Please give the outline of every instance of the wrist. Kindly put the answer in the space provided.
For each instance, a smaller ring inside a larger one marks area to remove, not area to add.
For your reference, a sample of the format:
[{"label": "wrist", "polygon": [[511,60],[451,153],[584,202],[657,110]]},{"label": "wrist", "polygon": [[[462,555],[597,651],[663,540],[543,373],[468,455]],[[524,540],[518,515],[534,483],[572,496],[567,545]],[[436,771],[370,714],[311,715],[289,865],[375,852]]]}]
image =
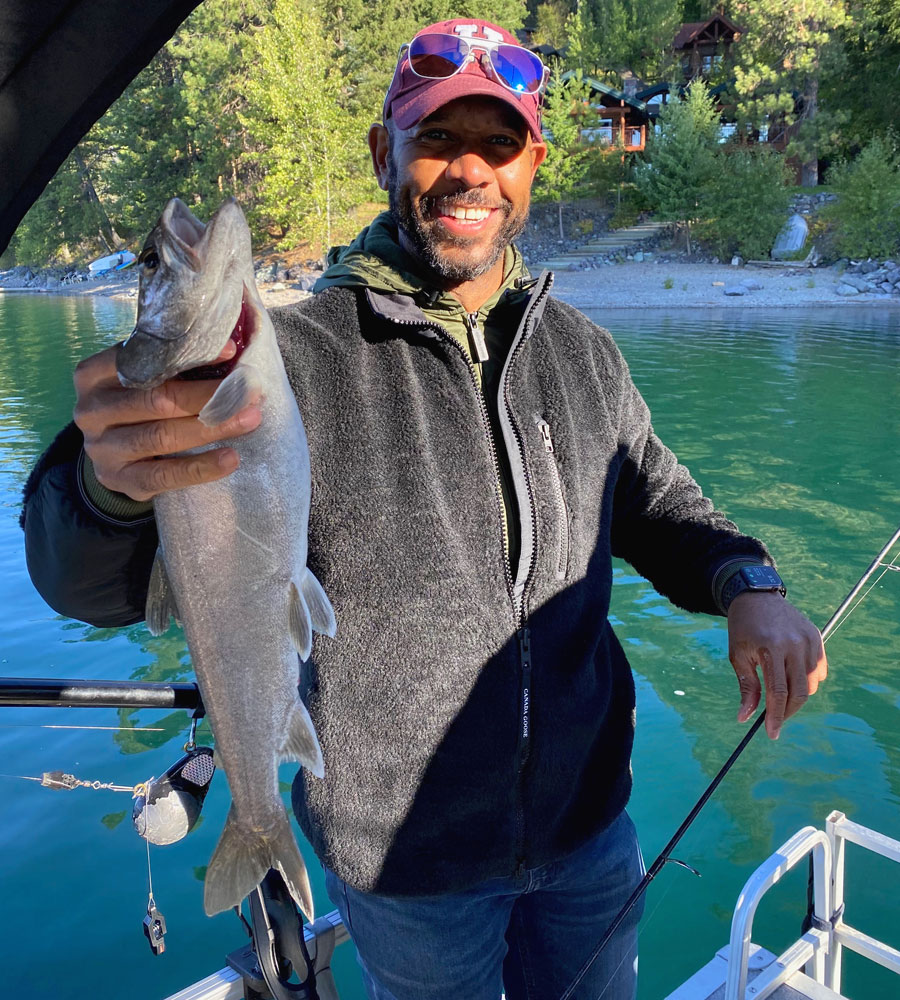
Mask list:
[{"label": "wrist", "polygon": [[786,597],[786,589],[783,582],[773,566],[758,564],[739,566],[723,583],[718,603],[726,616],[732,601],[746,593],[778,595],[783,599]]},{"label": "wrist", "polygon": [[88,506],[103,518],[121,523],[128,523],[146,518],[153,513],[152,501],[136,501],[124,494],[113,491],[102,485],[98,480],[90,457],[82,450],[78,462],[77,475],[79,488],[83,499]]}]

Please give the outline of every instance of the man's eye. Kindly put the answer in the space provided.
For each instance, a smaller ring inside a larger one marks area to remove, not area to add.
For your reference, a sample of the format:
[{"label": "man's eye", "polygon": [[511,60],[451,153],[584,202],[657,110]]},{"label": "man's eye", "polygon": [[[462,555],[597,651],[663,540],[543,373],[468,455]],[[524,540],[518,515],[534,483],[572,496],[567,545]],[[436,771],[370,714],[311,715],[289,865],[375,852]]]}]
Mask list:
[{"label": "man's eye", "polygon": [[433,128],[423,132],[419,136],[420,139],[427,140],[443,140],[448,137],[445,130]]}]

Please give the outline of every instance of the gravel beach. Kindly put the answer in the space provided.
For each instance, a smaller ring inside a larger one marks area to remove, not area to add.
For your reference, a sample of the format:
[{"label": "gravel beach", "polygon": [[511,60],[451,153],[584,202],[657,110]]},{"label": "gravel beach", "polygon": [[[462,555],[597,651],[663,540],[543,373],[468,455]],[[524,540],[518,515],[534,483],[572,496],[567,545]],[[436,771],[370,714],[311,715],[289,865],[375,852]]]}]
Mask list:
[{"label": "gravel beach", "polygon": [[[837,294],[841,273],[840,268],[823,266],[817,268],[733,266],[668,259],[660,256],[649,262],[625,262],[596,269],[555,272],[553,294],[579,308],[797,308],[833,306],[843,308],[878,305],[900,311],[900,298],[884,293],[861,292],[850,296]],[[105,278],[65,286],[48,294],[84,296],[95,295],[137,300],[137,274],[127,275]],[[305,298],[309,293],[299,288],[300,282],[260,283],[260,290],[266,306],[284,305]],[[737,288],[743,289],[743,294],[725,294]],[[760,287],[748,288],[746,282]]]}]

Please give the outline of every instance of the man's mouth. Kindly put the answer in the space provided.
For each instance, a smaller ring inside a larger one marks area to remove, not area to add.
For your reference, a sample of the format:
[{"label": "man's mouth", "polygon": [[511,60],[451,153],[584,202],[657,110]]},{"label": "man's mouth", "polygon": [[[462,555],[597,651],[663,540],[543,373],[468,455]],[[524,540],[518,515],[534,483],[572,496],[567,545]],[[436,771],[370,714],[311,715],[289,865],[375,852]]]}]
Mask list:
[{"label": "man's mouth", "polygon": [[483,221],[491,215],[494,209],[483,207],[474,207],[453,206],[442,208],[438,210],[439,217],[450,218],[460,222],[478,223]]}]

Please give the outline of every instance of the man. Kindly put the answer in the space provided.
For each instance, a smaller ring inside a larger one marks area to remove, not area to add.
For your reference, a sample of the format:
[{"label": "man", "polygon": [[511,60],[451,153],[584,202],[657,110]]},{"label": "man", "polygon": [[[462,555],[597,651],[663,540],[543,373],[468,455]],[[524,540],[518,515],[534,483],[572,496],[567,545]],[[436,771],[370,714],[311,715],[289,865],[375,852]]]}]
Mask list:
[{"label": "man", "polygon": [[[678,605],[728,617],[730,656],[741,688],[740,720],[747,720],[760,701],[759,664],[766,683],[767,732],[773,738],[826,674],[817,630],[787,602],[767,550],[720,515],[651,430],[648,413],[609,334],[549,295],[550,276],[531,279],[512,243],[526,222],[532,180],[546,153],[538,119],[544,68],[505,31],[482,21],[454,20],[424,28],[401,53],[380,124],[368,134],[374,168],[391,208],[334,257],[310,302],[273,314],[287,368],[308,432],[314,481],[309,562],[336,607],[339,638],[318,642],[300,685],[318,730],[327,767],[323,782],[299,773],[292,797],[298,820],[326,868],[328,889],[357,945],[369,995],[382,1000],[498,1000],[502,983],[510,1000],[560,997],[643,873],[634,830],[624,810],[629,796],[634,694],[630,669],[608,622],[612,554],[625,557]],[[208,429],[195,419],[215,384],[177,380],[147,394],[120,387],[111,350],[78,365],[76,420],[43,457],[26,488],[25,524],[30,571],[47,600],[64,613],[106,626],[140,620],[156,537],[148,500],[161,491],[226,476],[238,461],[230,448],[177,457],[182,451],[254,430],[261,418],[255,404],[221,427]],[[636,912],[582,982],[576,997],[632,998],[636,982]]]}]

